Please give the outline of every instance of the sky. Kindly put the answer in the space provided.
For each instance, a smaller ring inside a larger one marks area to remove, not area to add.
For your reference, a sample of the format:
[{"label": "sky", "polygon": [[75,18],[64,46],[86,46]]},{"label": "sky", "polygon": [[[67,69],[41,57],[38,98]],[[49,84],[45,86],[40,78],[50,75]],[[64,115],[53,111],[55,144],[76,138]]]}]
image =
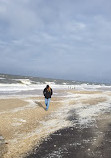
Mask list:
[{"label": "sky", "polygon": [[0,73],[16,74],[42,77],[51,78],[66,79],[83,81],[106,82],[111,82],[111,8],[111,0],[0,0]]}]

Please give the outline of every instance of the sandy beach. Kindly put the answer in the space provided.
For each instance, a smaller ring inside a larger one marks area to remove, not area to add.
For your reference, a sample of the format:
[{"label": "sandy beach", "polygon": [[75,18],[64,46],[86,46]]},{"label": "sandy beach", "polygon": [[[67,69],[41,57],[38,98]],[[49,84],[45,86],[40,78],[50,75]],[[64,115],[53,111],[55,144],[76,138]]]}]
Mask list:
[{"label": "sandy beach", "polygon": [[[10,158],[8,157],[19,157],[25,155],[23,154],[28,152],[26,151],[30,151],[34,146],[34,145],[38,143],[42,137],[47,136],[43,134],[45,133],[44,132],[35,134],[36,129],[40,129],[41,127],[41,121],[47,119],[47,116],[61,106],[63,106],[62,105],[61,101],[65,98],[60,97],[58,98],[53,97],[51,101],[50,108],[48,111],[45,110],[44,97],[26,97],[24,98],[19,96],[18,98],[14,98],[10,97],[11,98],[0,99],[0,123],[1,121],[0,132],[2,138],[3,136],[4,142],[4,146],[8,149],[0,152],[4,155],[4,157]],[[2,148],[2,146],[0,150],[4,150]]]},{"label": "sandy beach", "polygon": [[[50,107],[48,111],[45,110],[44,98],[43,96],[35,97],[30,96],[25,97],[21,96],[17,97],[9,97],[0,99],[0,123],[1,121],[0,130],[0,157],[7,158],[16,158],[29,157],[35,148],[39,147],[44,140],[56,131],[63,130],[68,127],[72,127],[72,120],[73,121],[78,119],[79,122],[73,122],[75,124],[80,127],[85,128],[91,124],[92,124],[92,128],[96,124],[98,128],[96,128],[96,134],[94,132],[93,135],[97,134],[97,131],[100,132],[95,141],[93,140],[92,147],[91,145],[90,151],[95,151],[96,147],[101,145],[101,143],[103,140],[105,132],[107,131],[111,122],[111,118],[109,106],[107,107],[102,105],[110,104],[111,92],[95,91],[81,91],[69,90],[65,91],[61,90],[57,92],[59,96],[53,96],[51,100]],[[95,111],[94,115],[91,115],[91,109],[97,111],[97,114]],[[77,116],[78,115],[76,119],[72,118],[72,116],[76,117],[74,109],[75,108]],[[45,156],[45,150],[43,152],[44,154],[40,157]],[[61,141],[57,137],[56,140]],[[93,122],[94,123],[90,123],[90,121]],[[80,119],[79,114],[81,117]],[[89,125],[88,122],[86,122],[89,121]]]},{"label": "sandy beach", "polygon": [[111,36],[111,0],[37,0],[0,0],[0,158],[111,158]]}]

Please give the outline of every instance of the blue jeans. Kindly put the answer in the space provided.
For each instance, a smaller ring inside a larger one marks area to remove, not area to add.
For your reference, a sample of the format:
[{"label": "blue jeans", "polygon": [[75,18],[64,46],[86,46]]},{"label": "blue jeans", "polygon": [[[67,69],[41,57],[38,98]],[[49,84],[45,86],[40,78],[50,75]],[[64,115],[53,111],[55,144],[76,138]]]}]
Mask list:
[{"label": "blue jeans", "polygon": [[46,99],[48,98],[45,98],[46,110],[48,110],[50,101],[50,98]]}]

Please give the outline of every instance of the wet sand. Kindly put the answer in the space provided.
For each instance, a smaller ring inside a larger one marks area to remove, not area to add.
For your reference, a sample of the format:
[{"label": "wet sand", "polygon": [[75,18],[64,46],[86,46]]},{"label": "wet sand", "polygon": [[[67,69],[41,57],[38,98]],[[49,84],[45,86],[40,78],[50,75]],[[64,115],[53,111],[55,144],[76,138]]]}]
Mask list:
[{"label": "wet sand", "polygon": [[[97,120],[97,124],[95,124],[95,126],[85,128],[87,127],[82,128],[79,126],[66,128],[59,130],[52,134],[45,140],[41,143],[39,147],[36,147],[33,151],[27,158],[59,158],[57,157],[64,158],[110,158],[111,156],[111,113],[106,116],[109,116],[107,119]],[[110,122],[110,123],[106,123],[109,122]]]},{"label": "wet sand", "polygon": [[[28,97],[10,98],[0,99],[0,120],[1,124],[0,129],[1,138],[3,138],[2,141],[0,139],[0,153],[2,157],[7,158],[16,158],[25,157],[29,158],[58,157],[70,157],[81,158],[85,157],[86,158],[94,157],[111,158],[107,156],[110,155],[111,137],[110,130],[111,132],[111,116],[110,109],[106,112],[102,113],[102,112],[95,116],[95,120],[91,126],[86,126],[82,127],[78,120],[78,116],[75,110],[70,111],[65,124],[62,119],[58,123],[56,119],[62,118],[61,117],[58,112],[60,108],[63,108],[63,115],[64,113],[64,106],[68,106],[70,108],[73,104],[74,108],[80,104],[85,108],[96,106],[98,104],[106,104],[111,94],[109,91],[104,93],[100,91],[77,91],[69,90],[64,92],[60,91],[56,92],[61,95],[56,95],[52,97],[49,110],[45,112],[44,97]],[[74,126],[71,125],[67,126],[70,122],[74,124]]]}]

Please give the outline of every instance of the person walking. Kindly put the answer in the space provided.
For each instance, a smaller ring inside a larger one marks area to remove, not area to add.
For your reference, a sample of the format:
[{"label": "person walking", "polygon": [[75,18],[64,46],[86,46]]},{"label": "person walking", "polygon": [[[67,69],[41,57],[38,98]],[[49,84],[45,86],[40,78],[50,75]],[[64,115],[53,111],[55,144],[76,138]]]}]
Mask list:
[{"label": "person walking", "polygon": [[49,85],[48,84],[44,90],[43,89],[43,94],[45,97],[45,99],[46,111],[48,110],[51,97],[53,93],[53,92]]}]

